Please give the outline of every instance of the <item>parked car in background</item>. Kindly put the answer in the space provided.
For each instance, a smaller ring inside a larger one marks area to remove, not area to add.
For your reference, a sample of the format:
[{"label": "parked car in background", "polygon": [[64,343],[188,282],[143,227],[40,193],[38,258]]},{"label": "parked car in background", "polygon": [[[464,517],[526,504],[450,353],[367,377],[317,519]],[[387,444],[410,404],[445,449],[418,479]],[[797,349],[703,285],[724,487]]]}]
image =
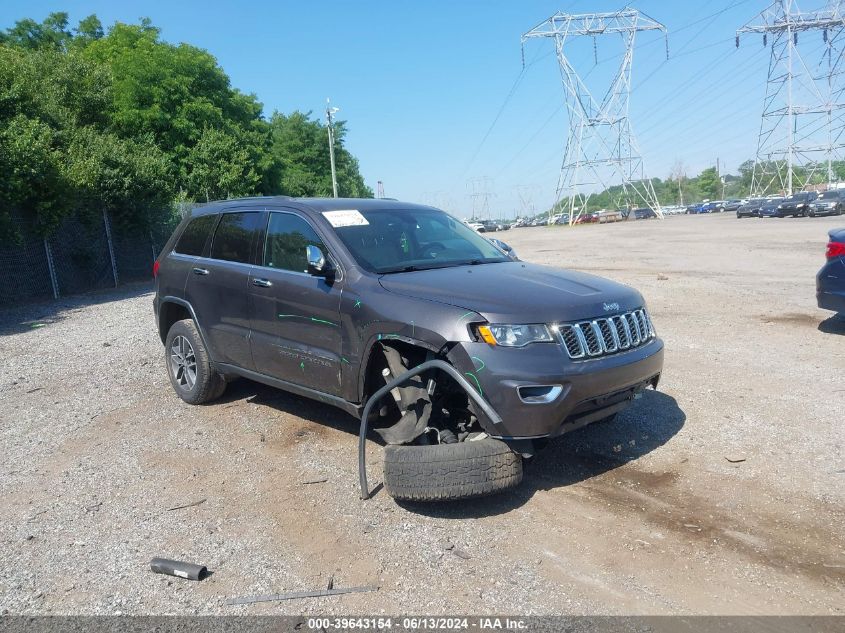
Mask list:
[{"label": "parked car in background", "polygon": [[766,201],[766,198],[754,198],[736,208],[736,218],[753,217],[759,217],[759,213],[761,208]]},{"label": "parked car in background", "polygon": [[562,214],[556,217],[554,224],[559,225],[568,225],[570,221],[570,216],[567,212],[566,214]]},{"label": "parked car in background", "polygon": [[810,204],[816,200],[817,196],[816,192],[796,192],[785,199],[778,205],[776,216],[780,218],[788,216],[797,217],[804,217],[809,213]]},{"label": "parked car in background", "polygon": [[726,212],[733,212],[738,210],[742,205],[742,200],[736,199],[731,199],[721,203],[720,210]]},{"label": "parked car in background", "polygon": [[711,201],[703,203],[699,208],[698,213],[711,213],[718,212],[721,210],[720,206],[724,201]]},{"label": "parked car in background", "polygon": [[600,214],[597,212],[589,212],[587,213],[583,213],[576,218],[574,224],[598,223],[600,220]]},{"label": "parked car in background", "polygon": [[481,233],[494,232],[499,230],[498,226],[499,226],[496,222],[489,220],[482,220],[481,224],[482,228],[477,231]]},{"label": "parked car in background", "polygon": [[840,314],[845,314],[845,227],[829,231],[829,240],[826,251],[827,262],[818,273],[816,278],[817,298],[818,307],[836,312]]},{"label": "parked car in background", "polygon": [[623,219],[621,214],[617,211],[611,210],[604,210],[599,213],[599,223],[605,223],[621,221]]},{"label": "parked car in background", "polygon": [[766,217],[777,217],[778,207],[785,199],[781,197],[776,197],[774,198],[770,198],[764,201],[758,211],[757,217],[763,218]]},{"label": "parked car in background", "polygon": [[465,221],[465,224],[471,228],[478,232],[484,232],[484,228],[482,223],[474,221]]},{"label": "parked car in background", "polygon": [[688,205],[685,209],[685,213],[688,214],[698,214],[701,207],[703,203],[693,203],[695,204]]},{"label": "parked car in background", "polygon": [[845,197],[842,190],[834,189],[821,193],[817,199],[811,203],[807,214],[811,217],[830,215],[841,215],[845,209]]},{"label": "parked car in background", "polygon": [[647,207],[645,208],[638,208],[633,211],[634,218],[637,220],[652,219],[657,217],[655,211],[652,209]]}]

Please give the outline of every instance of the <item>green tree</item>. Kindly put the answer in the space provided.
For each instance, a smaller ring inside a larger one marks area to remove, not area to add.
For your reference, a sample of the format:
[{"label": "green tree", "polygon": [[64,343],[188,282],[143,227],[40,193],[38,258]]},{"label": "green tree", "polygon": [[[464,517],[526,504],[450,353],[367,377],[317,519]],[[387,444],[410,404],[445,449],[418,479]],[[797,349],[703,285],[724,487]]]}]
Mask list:
[{"label": "green tree", "polygon": [[91,42],[102,38],[104,34],[102,23],[96,15],[92,14],[80,21],[78,25],[74,30],[76,34],[73,40],[73,44],[77,46],[84,46]]},{"label": "green tree", "polygon": [[111,133],[99,133],[90,126],[75,130],[67,152],[67,178],[74,191],[78,213],[98,215],[104,211],[109,212],[113,220],[120,225],[148,229],[169,214],[170,205],[175,195],[170,163],[167,157],[154,143],[152,137],[143,137],[139,139],[122,139]]},{"label": "green tree", "polygon": [[[281,193],[294,196],[331,196],[332,192],[330,161],[327,129],[318,121],[311,119],[311,112],[296,111],[288,115],[275,112],[269,122],[272,155],[281,165]],[[335,154],[339,196],[344,197],[373,197],[373,191],[365,184],[360,172],[358,162],[343,145],[346,134],[346,125],[343,121],[335,123]]]},{"label": "green tree", "polygon": [[0,43],[5,43],[24,48],[34,49],[43,48],[64,49],[72,38],[72,34],[67,30],[68,22],[68,14],[64,12],[53,12],[43,22],[39,23],[29,18],[18,21],[15,25],[7,30],[5,34],[0,35]]},{"label": "green tree", "polygon": [[19,232],[11,230],[9,210],[14,207],[23,212],[32,229],[38,234],[46,235],[53,231],[63,217],[70,209],[72,202],[62,162],[62,155],[56,148],[55,132],[45,123],[19,113],[0,127],[0,155],[4,164],[0,190],[2,213],[0,223],[6,226],[8,238],[19,239]]},{"label": "green tree", "polygon": [[702,194],[705,198],[714,199],[718,198],[721,186],[719,176],[715,167],[704,169],[698,177],[698,187]]},{"label": "green tree", "polygon": [[247,149],[233,136],[219,130],[208,128],[203,133],[198,143],[190,150],[185,162],[187,169],[185,181],[189,197],[206,201],[224,198],[237,197],[255,193],[261,179]]}]

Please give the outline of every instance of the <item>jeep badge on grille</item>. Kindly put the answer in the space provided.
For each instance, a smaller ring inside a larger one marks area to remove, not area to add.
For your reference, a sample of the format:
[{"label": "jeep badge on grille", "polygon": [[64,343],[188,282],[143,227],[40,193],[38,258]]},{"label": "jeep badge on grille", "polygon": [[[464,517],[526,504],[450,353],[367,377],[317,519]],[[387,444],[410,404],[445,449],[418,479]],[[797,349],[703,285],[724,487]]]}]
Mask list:
[{"label": "jeep badge on grille", "polygon": [[615,311],[619,311],[620,307],[618,303],[614,302],[612,303],[604,303],[602,308],[606,311],[610,312]]}]

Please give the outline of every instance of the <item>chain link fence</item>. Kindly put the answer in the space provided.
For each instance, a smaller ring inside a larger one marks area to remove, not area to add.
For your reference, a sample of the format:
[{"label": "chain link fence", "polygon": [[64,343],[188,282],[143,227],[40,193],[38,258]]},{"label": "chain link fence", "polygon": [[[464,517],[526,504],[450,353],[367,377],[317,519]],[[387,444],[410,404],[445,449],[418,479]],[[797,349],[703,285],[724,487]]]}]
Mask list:
[{"label": "chain link fence", "polygon": [[[32,234],[20,218],[15,222],[23,239],[19,244],[0,243],[0,264],[5,272],[4,282],[0,286],[0,306],[7,306],[33,300],[46,299],[116,286],[124,282],[151,279],[153,263],[179,221],[178,217],[149,231],[122,228],[113,224],[107,213],[98,218],[66,218],[51,237],[44,239]],[[182,213],[190,213],[190,208],[180,209]]]}]

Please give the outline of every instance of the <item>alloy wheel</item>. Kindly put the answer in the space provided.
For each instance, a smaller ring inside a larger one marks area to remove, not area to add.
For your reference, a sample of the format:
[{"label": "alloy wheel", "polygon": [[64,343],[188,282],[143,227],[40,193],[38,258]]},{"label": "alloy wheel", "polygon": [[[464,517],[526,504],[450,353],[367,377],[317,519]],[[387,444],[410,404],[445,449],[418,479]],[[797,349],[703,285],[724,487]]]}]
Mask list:
[{"label": "alloy wheel", "polygon": [[174,338],[170,347],[170,371],[176,383],[185,391],[191,391],[196,383],[197,367],[195,353],[190,341],[186,337],[179,335]]}]

